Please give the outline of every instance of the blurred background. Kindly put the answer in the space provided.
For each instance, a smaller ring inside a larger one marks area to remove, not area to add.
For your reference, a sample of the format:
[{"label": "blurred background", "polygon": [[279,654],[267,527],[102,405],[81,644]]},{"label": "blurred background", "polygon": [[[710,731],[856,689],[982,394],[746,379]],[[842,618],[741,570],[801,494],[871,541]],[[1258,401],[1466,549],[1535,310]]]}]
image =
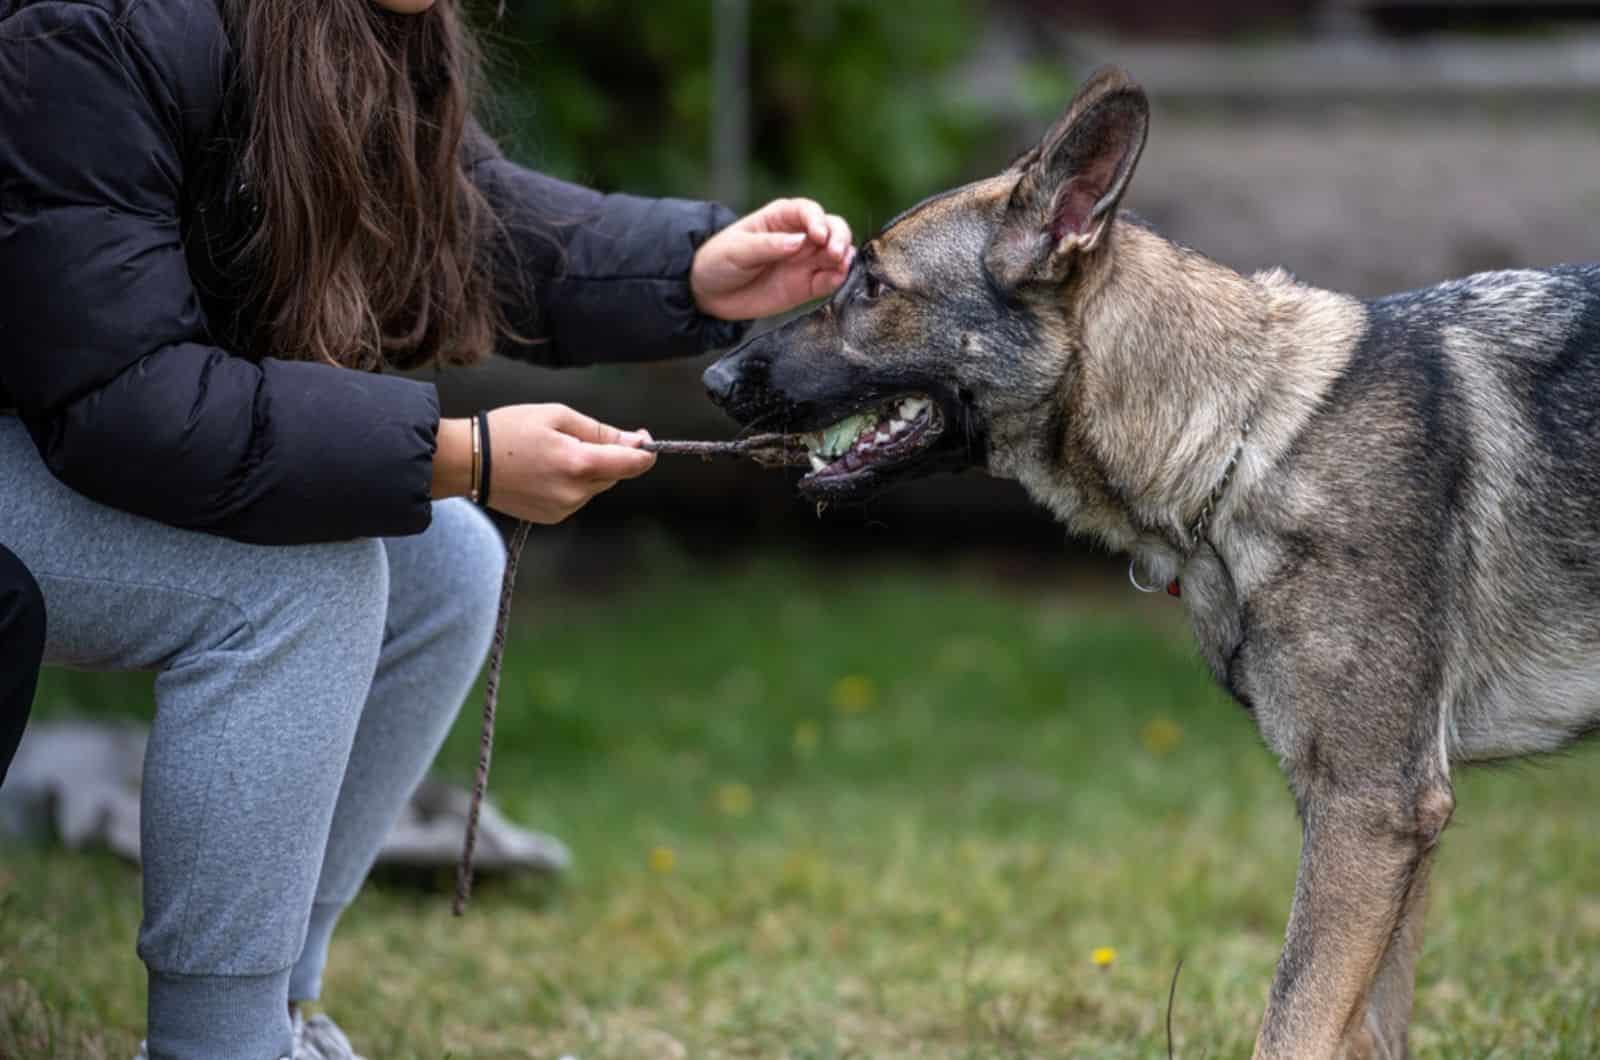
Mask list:
[{"label": "blurred background", "polygon": [[[1174,237],[1244,271],[1281,264],[1308,282],[1370,296],[1486,269],[1593,259],[1600,190],[1600,4],[1561,0],[923,0],[913,7],[862,0],[571,0],[559,4],[518,0],[491,28],[498,131],[522,162],[608,190],[718,198],[743,211],[778,195],[810,195],[848,219],[862,240],[893,214],[930,193],[997,170],[1041,133],[1096,64],[1118,61],[1148,88],[1155,109],[1150,143],[1126,203]],[[579,534],[649,523],[690,544],[916,549],[1004,547],[1061,555],[1062,535],[1013,488],[972,475],[907,485],[862,509],[831,512],[819,522],[793,496],[782,476],[734,465],[678,460],[598,501],[569,528]],[[563,400],[607,420],[648,427],[659,437],[726,437],[729,427],[698,389],[699,363],[555,373],[512,365],[444,378],[447,401],[464,410],[491,398]]]},{"label": "blurred background", "polygon": [[[519,824],[556,834],[575,854],[563,883],[485,878],[464,921],[448,916],[449,870],[421,882],[382,878],[346,916],[328,974],[327,1002],[365,1055],[457,1060],[922,1057],[931,1060],[1166,1056],[1163,1016],[1176,961],[1186,960],[1175,1006],[1176,1056],[1247,1056],[1276,958],[1294,881],[1300,831],[1278,764],[1198,660],[1178,602],[1133,594],[1119,564],[1071,542],[1013,486],[974,474],[926,480],[821,516],[794,495],[787,472],[663,457],[656,470],[529,539],[507,655],[490,797]],[[514,0],[484,27],[493,56],[493,126],[523,163],[610,191],[717,198],[743,211],[779,195],[810,195],[848,218],[860,238],[923,196],[997,170],[1040,135],[1095,65],[1118,61],[1148,88],[1154,109],[1150,141],[1127,201],[1169,235],[1244,271],[1281,264],[1309,282],[1370,296],[1486,269],[1600,259],[1600,3],[1502,0],[650,0]],[[1535,769],[1463,771],[1435,879],[1412,1044],[1417,1058],[1600,1056],[1600,869],[1592,825],[1600,784],[1594,747]],[[143,970],[134,955],[138,878],[109,856],[47,848],[0,856],[0,1058],[131,1056],[143,1024]],[[732,432],[699,389],[704,361],[559,372],[503,362],[439,379],[448,413],[518,401],[558,401],[658,437],[721,438]],[[45,673],[38,717],[151,715],[149,677]],[[476,762],[480,697],[473,694],[436,770],[464,782]]]}]

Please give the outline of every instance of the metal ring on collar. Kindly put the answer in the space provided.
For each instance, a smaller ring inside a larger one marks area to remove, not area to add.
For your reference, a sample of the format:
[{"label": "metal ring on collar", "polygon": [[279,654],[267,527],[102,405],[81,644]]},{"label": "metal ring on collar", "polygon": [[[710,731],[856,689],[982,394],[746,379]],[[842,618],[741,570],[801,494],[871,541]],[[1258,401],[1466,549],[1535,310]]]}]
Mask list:
[{"label": "metal ring on collar", "polygon": [[1162,586],[1158,585],[1148,586],[1141,584],[1137,577],[1136,571],[1137,557],[1132,557],[1129,562],[1128,573],[1130,582],[1137,591],[1147,594],[1156,593],[1162,590]]}]

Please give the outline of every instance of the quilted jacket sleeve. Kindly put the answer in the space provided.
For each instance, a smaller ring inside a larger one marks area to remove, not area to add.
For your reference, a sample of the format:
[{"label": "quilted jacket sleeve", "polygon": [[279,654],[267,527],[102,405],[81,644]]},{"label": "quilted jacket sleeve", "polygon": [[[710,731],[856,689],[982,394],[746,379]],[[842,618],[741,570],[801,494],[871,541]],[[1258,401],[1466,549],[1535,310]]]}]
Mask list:
[{"label": "quilted jacket sleeve", "polygon": [[716,203],[601,193],[523,168],[506,159],[479,128],[469,132],[467,152],[473,179],[489,201],[497,223],[495,258],[500,300],[514,336],[504,341],[499,352],[518,359],[556,366],[686,357],[734,343],[744,333],[746,323],[716,320],[698,312],[688,279],[695,251],[710,236],[736,219],[732,211]]},{"label": "quilted jacket sleeve", "polygon": [[34,4],[0,23],[0,363],[0,377],[51,470],[68,485],[102,503],[172,524],[259,543],[298,543],[421,532],[430,522],[431,467],[438,423],[437,396],[428,384],[306,363],[248,360],[210,345],[181,242],[179,208],[186,154],[218,112],[225,40],[215,4],[147,1],[115,16],[90,3]]}]

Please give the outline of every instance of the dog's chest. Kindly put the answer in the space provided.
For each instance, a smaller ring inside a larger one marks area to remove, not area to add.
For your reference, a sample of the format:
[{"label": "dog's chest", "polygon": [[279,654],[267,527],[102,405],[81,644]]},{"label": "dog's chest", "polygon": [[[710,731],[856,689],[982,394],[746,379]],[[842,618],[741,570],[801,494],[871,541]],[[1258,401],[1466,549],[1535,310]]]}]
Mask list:
[{"label": "dog's chest", "polygon": [[1303,743],[1304,725],[1294,681],[1287,672],[1283,640],[1251,607],[1214,553],[1204,552],[1192,559],[1181,576],[1181,603],[1187,613],[1198,650],[1216,682],[1250,715],[1267,747],[1286,763],[1295,759]]}]

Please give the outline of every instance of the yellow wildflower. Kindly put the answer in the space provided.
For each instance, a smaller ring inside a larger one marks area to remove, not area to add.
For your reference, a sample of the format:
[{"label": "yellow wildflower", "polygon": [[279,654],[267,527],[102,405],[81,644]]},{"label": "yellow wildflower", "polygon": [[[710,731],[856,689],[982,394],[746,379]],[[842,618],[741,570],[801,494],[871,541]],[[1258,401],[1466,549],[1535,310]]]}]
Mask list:
[{"label": "yellow wildflower", "polygon": [[718,809],[727,816],[742,817],[749,813],[753,805],[753,795],[751,790],[745,783],[731,782],[718,787],[715,798]]},{"label": "yellow wildflower", "polygon": [[877,691],[871,679],[860,675],[848,675],[839,679],[833,686],[830,697],[832,705],[839,713],[848,715],[861,713],[871,709],[877,704]]},{"label": "yellow wildflower", "polygon": [[1096,947],[1091,954],[1091,959],[1096,966],[1103,969],[1108,968],[1113,964],[1116,958],[1116,950],[1110,947]]},{"label": "yellow wildflower", "polygon": [[1176,723],[1164,717],[1149,722],[1141,729],[1140,740],[1145,750],[1153,756],[1161,757],[1172,751],[1182,739],[1182,728]]},{"label": "yellow wildflower", "polygon": [[670,873],[674,870],[676,862],[676,854],[671,848],[663,846],[656,846],[649,851],[648,862],[650,870],[658,874],[665,875]]}]

